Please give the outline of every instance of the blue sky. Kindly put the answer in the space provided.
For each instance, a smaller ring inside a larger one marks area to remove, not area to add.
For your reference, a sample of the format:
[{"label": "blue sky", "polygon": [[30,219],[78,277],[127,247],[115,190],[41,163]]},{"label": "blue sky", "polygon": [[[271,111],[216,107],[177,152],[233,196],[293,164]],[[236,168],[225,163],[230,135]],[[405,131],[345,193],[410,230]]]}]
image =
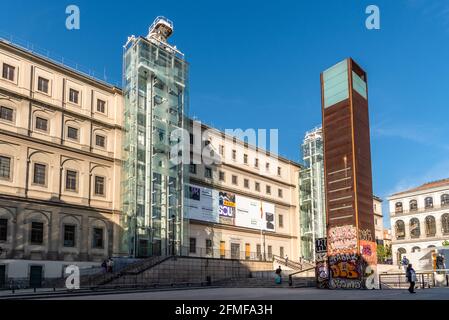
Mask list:
[{"label": "blue sky", "polygon": [[[447,113],[449,104],[449,3],[444,0],[425,0],[277,1],[265,3],[261,1],[156,1],[152,0],[119,2],[107,1],[26,1],[16,0],[3,3],[6,14],[0,21],[0,31],[25,40],[96,71],[100,75],[106,74],[110,81],[121,79],[122,46],[130,34],[146,35],[148,27],[156,16],[163,15],[174,21],[176,30],[170,41],[184,52],[191,66],[190,81],[190,112],[201,120],[218,128],[279,128],[280,154],[296,161],[300,160],[299,146],[304,132],[321,123],[320,90],[319,73],[350,55],[368,72],[372,145],[373,184],[374,192],[383,198],[394,192],[433,180],[449,177],[449,130]],[[78,5],[81,11],[81,30],[70,31],[65,28],[65,7],[71,4]],[[381,14],[381,30],[367,30],[365,26],[365,8],[372,3],[379,6]]]}]

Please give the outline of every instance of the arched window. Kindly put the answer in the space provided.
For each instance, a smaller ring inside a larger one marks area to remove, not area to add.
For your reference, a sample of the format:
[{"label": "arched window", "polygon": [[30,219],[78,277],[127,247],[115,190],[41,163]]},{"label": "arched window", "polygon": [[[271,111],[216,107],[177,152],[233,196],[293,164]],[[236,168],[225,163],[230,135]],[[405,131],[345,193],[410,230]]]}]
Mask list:
[{"label": "arched window", "polygon": [[400,262],[402,258],[403,255],[406,254],[406,250],[403,248],[398,248],[397,253],[397,258],[398,262]]},{"label": "arched window", "polygon": [[403,221],[402,220],[398,220],[395,225],[395,230],[396,238],[397,240],[401,240],[405,238],[405,225]]},{"label": "arched window", "polygon": [[427,216],[425,219],[425,228],[426,236],[429,237],[434,237],[436,233],[436,222],[434,217],[432,216]]},{"label": "arched window", "polygon": [[444,213],[441,218],[442,226],[442,230],[444,235],[445,235],[449,234],[449,213]]},{"label": "arched window", "polygon": [[416,218],[412,218],[410,221],[410,226],[409,224],[410,230],[410,234],[411,238],[419,238],[420,236],[420,224],[418,219]]},{"label": "arched window", "polygon": [[410,211],[416,211],[418,209],[417,200],[411,200],[409,204],[410,207]]},{"label": "arched window", "polygon": [[428,197],[426,198],[425,199],[425,207],[426,209],[433,208],[433,199],[432,197]]},{"label": "arched window", "polygon": [[436,248],[436,246],[434,245],[429,245],[428,248]]},{"label": "arched window", "polygon": [[403,207],[402,202],[397,202],[395,205],[395,213],[402,213],[403,211]]},{"label": "arched window", "polygon": [[420,247],[414,246],[416,247],[413,247],[411,252],[413,253],[416,252],[420,252]]},{"label": "arched window", "polygon": [[449,206],[449,194],[443,194],[441,197],[441,206]]}]

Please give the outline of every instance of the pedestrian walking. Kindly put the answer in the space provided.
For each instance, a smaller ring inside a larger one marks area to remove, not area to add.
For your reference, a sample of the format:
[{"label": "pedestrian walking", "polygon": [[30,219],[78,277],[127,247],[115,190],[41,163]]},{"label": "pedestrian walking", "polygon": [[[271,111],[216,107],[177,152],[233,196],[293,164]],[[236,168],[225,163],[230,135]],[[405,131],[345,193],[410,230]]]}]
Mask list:
[{"label": "pedestrian walking", "polygon": [[107,271],[108,264],[107,266],[107,261],[105,260],[104,259],[101,265],[101,266],[103,273],[107,273],[108,269]]},{"label": "pedestrian walking", "polygon": [[405,255],[402,259],[401,263],[403,267],[405,273],[407,270],[408,266],[410,262],[409,261],[406,257]]},{"label": "pedestrian walking", "polygon": [[114,272],[113,271],[113,264],[114,264],[112,259],[110,258],[109,257],[107,264],[109,274],[110,273]]},{"label": "pedestrian walking", "polygon": [[415,287],[416,277],[416,273],[414,269],[412,268],[412,264],[409,264],[407,267],[406,274],[407,280],[410,284],[408,291],[411,293],[416,293],[414,289]]},{"label": "pedestrian walking", "polygon": [[275,282],[277,284],[282,284],[282,270],[280,265],[276,270],[275,273],[276,273]]},{"label": "pedestrian walking", "polygon": [[285,254],[285,263],[287,267],[288,265],[288,259],[289,259],[287,254],[286,256]]}]

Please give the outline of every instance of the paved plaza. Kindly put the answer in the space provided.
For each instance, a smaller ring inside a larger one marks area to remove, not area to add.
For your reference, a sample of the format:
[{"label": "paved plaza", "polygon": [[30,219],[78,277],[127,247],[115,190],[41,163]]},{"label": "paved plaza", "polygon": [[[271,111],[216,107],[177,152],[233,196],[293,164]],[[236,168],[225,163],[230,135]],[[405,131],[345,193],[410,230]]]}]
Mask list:
[{"label": "paved plaza", "polygon": [[235,300],[337,300],[449,300],[449,288],[438,288],[418,290],[416,294],[411,294],[406,290],[321,290],[313,288],[212,288],[210,289],[178,290],[125,293],[103,294],[50,298],[53,300]]}]

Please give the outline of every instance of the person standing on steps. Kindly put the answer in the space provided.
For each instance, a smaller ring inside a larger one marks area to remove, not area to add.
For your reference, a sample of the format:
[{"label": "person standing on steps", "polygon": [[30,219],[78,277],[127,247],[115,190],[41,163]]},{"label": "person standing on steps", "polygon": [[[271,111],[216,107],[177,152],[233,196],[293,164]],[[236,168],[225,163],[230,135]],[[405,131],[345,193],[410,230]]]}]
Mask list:
[{"label": "person standing on steps", "polygon": [[287,254],[286,256],[285,254],[285,265],[288,266],[288,259],[289,259]]},{"label": "person standing on steps", "polygon": [[275,274],[276,272],[275,283],[278,284],[282,284],[282,270],[280,265],[277,270],[276,268]]},{"label": "person standing on steps", "polygon": [[414,289],[416,280],[416,273],[414,269],[412,268],[412,264],[410,264],[407,266],[406,275],[407,279],[410,284],[410,286],[408,290],[411,293],[416,293]]}]

